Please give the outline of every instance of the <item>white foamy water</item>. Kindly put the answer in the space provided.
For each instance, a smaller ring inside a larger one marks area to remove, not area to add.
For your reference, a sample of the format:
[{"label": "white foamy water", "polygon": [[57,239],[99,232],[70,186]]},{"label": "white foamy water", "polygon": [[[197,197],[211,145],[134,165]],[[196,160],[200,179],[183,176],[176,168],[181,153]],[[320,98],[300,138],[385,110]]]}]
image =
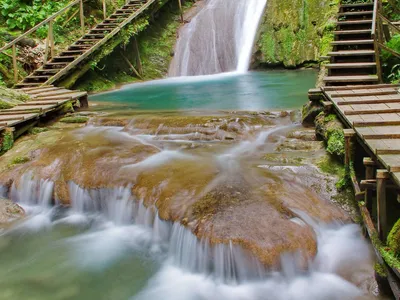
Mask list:
[{"label": "white foamy water", "polygon": [[[295,212],[298,216],[299,222],[314,229],[318,245],[318,254],[310,264],[307,271],[297,266],[296,253],[282,254],[282,272],[267,270],[256,258],[234,243],[211,245],[207,239],[200,240],[188,229],[178,223],[167,222],[160,219],[155,207],[146,207],[131,195],[131,186],[108,189],[84,189],[72,182],[69,184],[72,206],[64,215],[57,216],[54,209],[37,210],[25,227],[39,230],[44,227],[37,224],[44,224],[48,227],[71,223],[71,219],[79,215],[88,220],[85,225],[89,230],[66,239],[64,243],[71,249],[71,257],[67,259],[79,269],[99,272],[118,262],[120,258],[133,251],[153,256],[159,263],[159,269],[138,294],[131,296],[136,300],[176,299],[189,300],[207,299],[238,300],[285,300],[290,299],[297,300],[354,299],[363,295],[363,291],[356,286],[369,278],[365,274],[371,274],[371,253],[368,245],[363,239],[356,225],[320,224],[300,212]],[[49,207],[49,191],[53,183],[33,179],[31,173],[22,178],[19,186],[12,186],[11,199],[34,206]],[[266,134],[259,139],[266,138]]]},{"label": "white foamy water", "polygon": [[244,73],[248,70],[257,29],[264,11],[267,0],[206,0],[205,7],[182,29],[177,43],[175,55],[170,67],[169,76],[195,76],[228,72]]}]

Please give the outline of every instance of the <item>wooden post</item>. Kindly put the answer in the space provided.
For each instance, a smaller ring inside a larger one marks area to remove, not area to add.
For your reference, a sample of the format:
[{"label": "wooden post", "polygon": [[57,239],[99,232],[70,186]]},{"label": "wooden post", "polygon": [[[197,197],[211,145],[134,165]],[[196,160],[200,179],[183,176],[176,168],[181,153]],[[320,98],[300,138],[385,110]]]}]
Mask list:
[{"label": "wooden post", "polygon": [[377,170],[377,210],[378,228],[379,238],[383,241],[385,241],[388,232],[387,215],[386,191],[387,180],[389,177],[388,171],[384,169],[379,169],[381,170]]},{"label": "wooden post", "polygon": [[13,64],[14,76],[14,80],[16,84],[18,81],[18,74],[17,57],[16,44],[13,44],[12,47],[12,56]]},{"label": "wooden post", "polygon": [[50,39],[50,29],[48,32],[48,35],[46,39],[45,50],[44,56],[43,63],[46,63],[48,60],[49,43]]},{"label": "wooden post", "polygon": [[[371,158],[367,157],[365,157],[363,161],[366,170],[365,175],[365,179],[367,180],[374,179],[374,173],[375,163]],[[372,208],[372,193],[371,189],[366,189],[365,194],[365,199],[364,201],[367,208],[370,209]]]},{"label": "wooden post", "polygon": [[349,169],[348,170],[350,169],[350,164],[352,161],[352,140],[355,135],[355,131],[352,129],[344,129],[345,145],[345,167]]},{"label": "wooden post", "polygon": [[103,0],[103,12],[104,18],[105,20],[107,16],[106,1],[106,0]]},{"label": "wooden post", "polygon": [[136,56],[136,66],[138,71],[141,76],[143,75],[143,70],[141,60],[139,49],[138,43],[136,37],[134,37],[134,49]]},{"label": "wooden post", "polygon": [[48,34],[50,45],[51,57],[52,59],[55,55],[54,37],[53,26],[53,21],[52,19],[49,23],[49,30]]},{"label": "wooden post", "polygon": [[178,0],[179,8],[180,9],[181,23],[184,23],[183,12],[182,8],[182,4],[181,0]]},{"label": "wooden post", "polygon": [[80,3],[80,17],[81,27],[82,35],[86,34],[85,33],[85,28],[84,15],[83,4],[83,0],[81,0]]}]

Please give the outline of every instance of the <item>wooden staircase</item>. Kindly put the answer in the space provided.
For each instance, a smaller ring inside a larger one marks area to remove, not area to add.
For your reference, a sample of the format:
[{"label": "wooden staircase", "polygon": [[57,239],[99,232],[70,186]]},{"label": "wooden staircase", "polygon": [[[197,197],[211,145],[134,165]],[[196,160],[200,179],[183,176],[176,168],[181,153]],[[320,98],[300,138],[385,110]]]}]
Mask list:
[{"label": "wooden staircase", "polygon": [[335,39],[332,43],[333,51],[328,53],[331,62],[326,65],[329,74],[324,79],[325,85],[330,86],[355,85],[362,84],[376,84],[379,80],[377,73],[377,66],[375,59],[374,41],[372,37],[373,11],[373,2],[368,3],[346,4],[342,4],[338,15],[339,19],[336,30],[334,31]]},{"label": "wooden staircase", "polygon": [[140,15],[152,4],[158,0],[128,0],[125,5],[118,9],[111,15],[93,28],[73,44],[68,47],[68,49],[60,53],[24,79],[20,83],[16,84],[15,88],[29,88],[38,87],[51,84],[55,82],[65,75],[87,58],[118,33],[122,28],[130,23],[134,19]]}]

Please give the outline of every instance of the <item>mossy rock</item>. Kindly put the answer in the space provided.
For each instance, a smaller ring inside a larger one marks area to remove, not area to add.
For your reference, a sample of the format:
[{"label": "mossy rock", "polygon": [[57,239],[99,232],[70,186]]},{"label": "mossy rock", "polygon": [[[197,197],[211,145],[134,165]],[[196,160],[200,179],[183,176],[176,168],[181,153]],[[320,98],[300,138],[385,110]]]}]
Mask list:
[{"label": "mossy rock", "polygon": [[7,129],[8,130],[3,131],[3,133],[0,133],[0,155],[4,153],[12,148],[14,144],[14,138],[13,133],[12,131]]},{"label": "mossy rock", "polygon": [[316,118],[323,110],[323,107],[319,105],[317,105],[310,101],[310,102],[304,105],[302,109],[302,124],[305,126],[313,126]]},{"label": "mossy rock", "polygon": [[82,116],[68,116],[70,117],[65,117],[60,120],[60,122],[65,123],[86,123],[89,119],[88,117]]},{"label": "mossy rock", "polygon": [[345,143],[343,127],[342,123],[338,119],[335,114],[331,114],[327,115],[322,112],[317,116],[315,120],[316,132],[317,136],[325,141],[327,146],[327,150],[330,154],[335,155],[339,157],[343,157],[345,153]]},{"label": "mossy rock", "polygon": [[387,238],[387,244],[392,251],[397,255],[400,255],[400,218],[395,224],[389,234]]},{"label": "mossy rock", "polygon": [[0,109],[7,109],[23,103],[29,100],[30,98],[27,94],[14,90],[3,87],[0,86]]}]

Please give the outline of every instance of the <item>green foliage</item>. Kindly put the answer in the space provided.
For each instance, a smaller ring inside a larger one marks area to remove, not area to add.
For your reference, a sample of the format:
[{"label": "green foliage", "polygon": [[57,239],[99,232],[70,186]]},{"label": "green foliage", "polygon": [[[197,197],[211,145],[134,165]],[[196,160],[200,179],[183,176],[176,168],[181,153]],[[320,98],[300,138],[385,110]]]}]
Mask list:
[{"label": "green foliage", "polygon": [[3,18],[6,18],[6,23],[9,29],[14,29],[25,30],[34,26],[62,8],[65,5],[66,1],[51,1],[33,0],[31,4],[23,1],[17,0],[2,0],[0,4],[0,12]]},{"label": "green foliage", "polygon": [[389,234],[387,238],[387,244],[391,251],[397,255],[395,256],[400,256],[400,218],[395,224]]},{"label": "green foliage", "polygon": [[295,67],[303,64],[309,61],[318,61],[320,56],[325,56],[332,48],[330,43],[333,39],[333,31],[337,25],[335,21],[338,9],[338,0],[321,1],[315,0],[295,0],[291,1],[269,0],[265,19],[261,26],[261,37],[258,43],[261,55],[257,55],[261,64],[282,64],[286,67]]},{"label": "green foliage", "polygon": [[30,129],[29,132],[29,133],[34,135],[44,132],[48,131],[49,129],[45,127],[34,127]]},{"label": "green foliage", "polygon": [[[394,83],[398,83],[400,80],[400,59],[391,53],[387,51],[383,50],[382,53],[382,61],[384,77],[385,77],[386,81]],[[392,39],[385,45],[391,49],[392,49],[398,53],[400,53],[400,34],[397,34],[392,37]]]},{"label": "green foliage", "polygon": [[375,263],[374,268],[375,272],[381,277],[385,277],[387,276],[384,268],[380,263]]},{"label": "green foliage", "polygon": [[9,150],[13,147],[14,141],[14,139],[12,131],[6,130],[1,134],[0,135],[0,154],[2,154]]}]

